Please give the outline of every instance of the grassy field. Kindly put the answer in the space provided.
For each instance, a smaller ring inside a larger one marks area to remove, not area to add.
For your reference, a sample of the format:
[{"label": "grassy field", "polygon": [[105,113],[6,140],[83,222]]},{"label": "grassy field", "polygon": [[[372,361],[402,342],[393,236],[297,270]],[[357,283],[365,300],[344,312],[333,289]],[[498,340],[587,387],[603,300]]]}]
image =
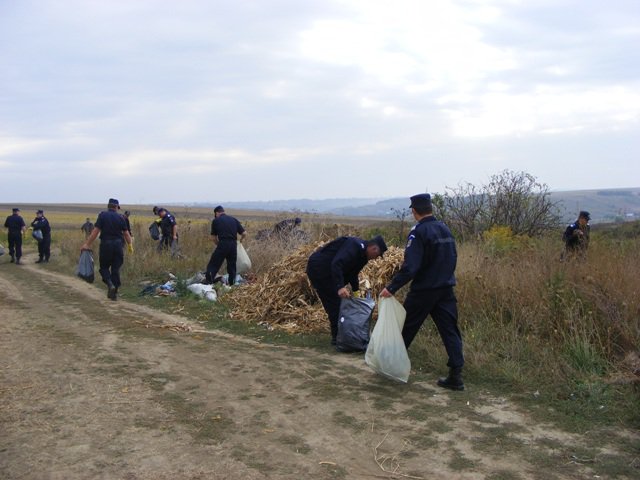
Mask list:
[{"label": "grassy field", "polygon": [[[585,261],[560,262],[561,231],[549,238],[525,239],[501,235],[488,236],[483,242],[459,244],[458,283],[457,291],[467,364],[465,374],[477,387],[512,395],[531,407],[531,411],[546,419],[553,419],[567,427],[584,431],[595,425],[622,425],[640,428],[640,360],[638,356],[640,341],[640,243],[637,224],[617,228],[604,228],[594,232],[588,257]],[[170,271],[182,279],[204,269],[213,248],[208,233],[212,211],[201,209],[171,209],[178,217],[182,258],[174,259],[167,255],[158,255],[146,229],[153,219],[150,206],[135,206],[131,209],[136,252],[125,260],[123,292],[128,299],[147,303],[171,311],[178,311],[204,322],[211,328],[220,328],[277,342],[314,346],[322,340],[315,336],[293,336],[232,320],[224,306],[210,304],[188,295],[177,298],[152,299],[137,297],[141,281],[164,281]],[[94,220],[100,206],[63,205],[43,207],[53,227],[54,257],[48,267],[73,274],[83,236],[79,228],[87,216]],[[338,219],[297,213],[312,241],[347,234],[356,234],[367,237],[380,232],[393,244],[401,244],[406,228],[397,222],[368,219]],[[259,275],[288,253],[281,245],[261,244],[252,239],[253,233],[291,215],[257,212],[230,212],[239,218],[251,234],[246,246],[251,254],[255,274]],[[427,321],[410,350],[414,370],[442,373],[446,362],[441,342],[432,324]],[[21,206],[25,221],[30,222],[37,206]],[[25,248],[35,250],[35,241],[27,238]],[[3,230],[0,240],[5,246],[6,234]]]}]

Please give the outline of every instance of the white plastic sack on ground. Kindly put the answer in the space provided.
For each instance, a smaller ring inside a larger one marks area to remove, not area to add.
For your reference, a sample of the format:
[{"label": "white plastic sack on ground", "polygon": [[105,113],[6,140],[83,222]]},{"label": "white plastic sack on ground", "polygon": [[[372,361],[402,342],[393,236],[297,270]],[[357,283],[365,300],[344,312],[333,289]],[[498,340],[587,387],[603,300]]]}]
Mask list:
[{"label": "white plastic sack on ground", "polygon": [[242,274],[248,272],[251,268],[251,261],[242,243],[238,242],[237,247],[237,259],[236,266],[237,274]]},{"label": "white plastic sack on ground", "polygon": [[406,312],[403,306],[393,297],[388,298],[381,298],[378,307],[379,315],[365,354],[365,362],[376,372],[387,377],[404,383],[408,382],[411,366],[401,333],[406,317]]},{"label": "white plastic sack on ground", "polygon": [[186,285],[191,285],[197,283],[201,283],[206,279],[206,275],[202,272],[198,272],[193,275],[193,276],[186,280]]},{"label": "white plastic sack on ground", "polygon": [[189,285],[186,288],[195,294],[200,296],[210,301],[217,301],[217,295],[213,285],[209,285],[197,283]]}]

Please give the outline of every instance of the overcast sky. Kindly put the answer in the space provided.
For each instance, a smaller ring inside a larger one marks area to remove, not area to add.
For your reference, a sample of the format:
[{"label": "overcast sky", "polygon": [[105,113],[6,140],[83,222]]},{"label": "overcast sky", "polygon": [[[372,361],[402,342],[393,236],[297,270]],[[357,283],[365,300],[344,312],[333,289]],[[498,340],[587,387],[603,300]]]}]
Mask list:
[{"label": "overcast sky", "polygon": [[640,186],[640,0],[342,0],[0,0],[0,202],[103,202],[113,195],[126,204],[140,203],[311,198],[406,196],[425,191],[438,192],[464,181],[479,184],[503,169],[529,172],[554,190]]}]

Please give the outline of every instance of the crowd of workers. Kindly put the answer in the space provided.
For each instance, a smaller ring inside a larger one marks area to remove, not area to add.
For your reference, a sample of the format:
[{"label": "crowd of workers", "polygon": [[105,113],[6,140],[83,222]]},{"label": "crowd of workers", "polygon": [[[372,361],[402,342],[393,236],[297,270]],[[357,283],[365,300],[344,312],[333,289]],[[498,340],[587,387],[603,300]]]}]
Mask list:
[{"label": "crowd of workers", "polygon": [[[412,282],[403,305],[406,311],[406,318],[402,331],[405,347],[409,347],[427,317],[432,317],[447,352],[449,374],[436,382],[439,386],[453,390],[463,390],[462,370],[464,363],[462,336],[458,327],[457,299],[454,292],[457,255],[455,239],[446,224],[434,218],[430,194],[419,194],[410,197],[410,209],[416,222],[408,236],[401,268],[379,295],[384,298],[394,296],[400,288]],[[369,261],[384,255],[388,247],[381,235],[368,240],[344,236],[325,244],[309,257],[306,270],[309,280],[320,300],[329,320],[332,345],[336,344],[341,300],[349,297],[359,289],[358,275]],[[128,210],[121,214],[119,200],[110,198],[105,211],[101,212],[93,224],[88,217],[80,229],[86,236],[80,250],[90,250],[93,242],[99,237],[99,273],[106,286],[108,299],[116,300],[121,283],[120,270],[124,262],[124,245],[133,254],[133,239]],[[236,218],[227,214],[222,206],[216,206],[210,232],[215,247],[206,268],[205,283],[215,283],[220,267],[226,261],[229,285],[234,285],[236,275],[237,245],[246,237],[246,230]],[[581,211],[576,221],[567,227],[563,235],[565,246],[563,259],[572,256],[584,256],[589,244],[589,212]],[[165,207],[154,207],[153,211],[161,235],[158,240],[157,252],[170,251],[174,257],[179,255],[177,221]],[[19,208],[14,208],[4,225],[8,231],[8,248],[12,263],[21,264],[22,241],[27,229]],[[37,211],[31,227],[38,242],[38,263],[46,263],[50,261],[51,227],[42,209]],[[279,232],[294,230],[300,223],[300,218],[280,222],[273,228]]]}]

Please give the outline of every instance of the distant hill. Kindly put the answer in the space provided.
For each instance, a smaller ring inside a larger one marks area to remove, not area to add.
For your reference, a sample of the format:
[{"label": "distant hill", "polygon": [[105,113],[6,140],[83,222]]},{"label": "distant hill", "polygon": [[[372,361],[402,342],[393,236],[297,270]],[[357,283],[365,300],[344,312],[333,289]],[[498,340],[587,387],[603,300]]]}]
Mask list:
[{"label": "distant hill", "polygon": [[[562,221],[569,222],[575,219],[580,210],[586,210],[591,213],[592,223],[600,223],[640,219],[640,188],[627,188],[625,189],[610,189],[552,192],[551,199],[558,204]],[[240,209],[294,212],[304,212],[334,215],[394,218],[394,210],[408,209],[409,201],[407,197],[399,197],[390,199],[362,198],[328,199],[322,200],[301,199],[257,202],[225,202],[223,206],[234,209]],[[199,203],[192,206],[211,207],[214,205]]]},{"label": "distant hill", "polygon": [[610,189],[555,192],[551,195],[552,200],[561,204],[562,208],[561,212],[563,219],[570,221],[576,218],[580,210],[585,210],[590,212],[592,219],[592,223],[599,223],[640,219],[640,188],[630,188],[628,189]]},{"label": "distant hill", "polygon": [[[289,211],[293,212],[297,211],[315,213],[327,213],[344,208],[352,208],[362,207],[373,204],[382,199],[378,198],[343,198],[339,199],[323,199],[319,200],[307,199],[276,200],[272,201],[239,201],[223,202],[224,207],[231,209],[254,210],[281,211],[285,212]],[[204,203],[194,203],[193,206],[198,207],[214,207],[214,204]]]}]

